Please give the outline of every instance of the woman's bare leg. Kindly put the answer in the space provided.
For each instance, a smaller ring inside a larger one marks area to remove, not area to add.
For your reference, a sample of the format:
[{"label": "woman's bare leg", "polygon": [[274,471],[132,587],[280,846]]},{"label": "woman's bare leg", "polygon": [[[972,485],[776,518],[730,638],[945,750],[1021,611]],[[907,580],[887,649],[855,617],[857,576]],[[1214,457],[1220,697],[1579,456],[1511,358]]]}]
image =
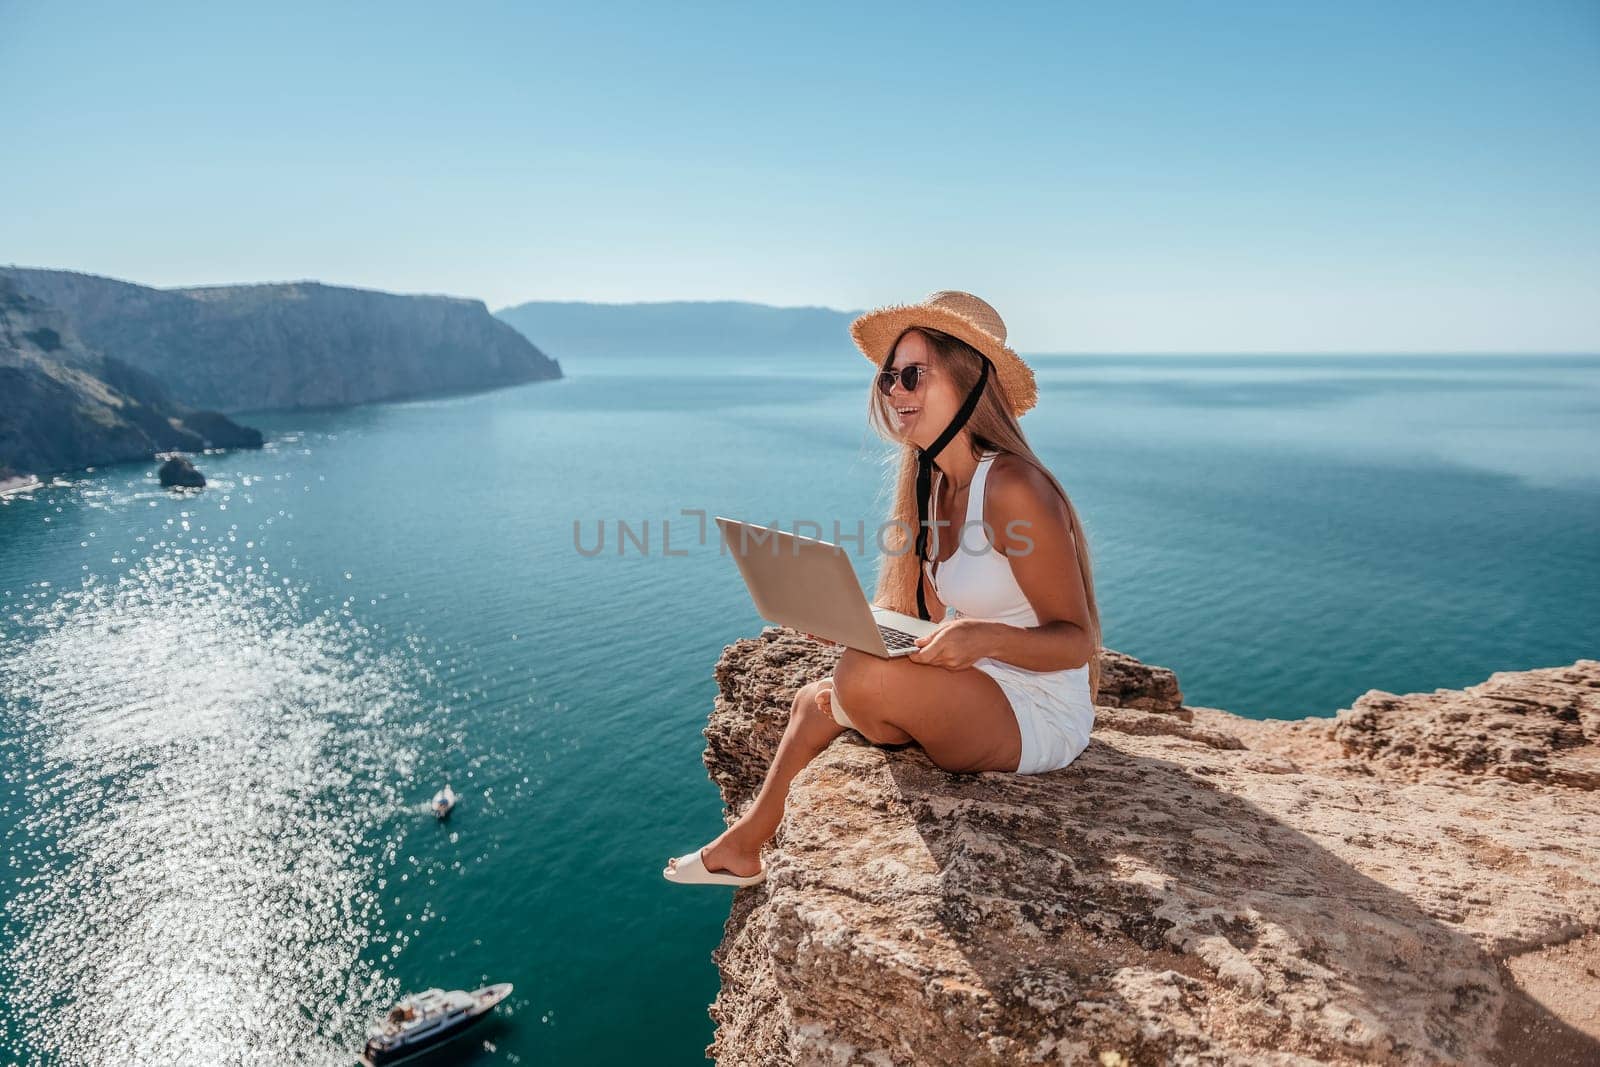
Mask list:
[{"label": "woman's bare leg", "polygon": [[886,659],[847,648],[833,667],[834,686],[843,695],[852,721],[867,740],[881,745],[913,739],[934,764],[947,771],[962,773],[990,770],[1017,771],[1021,757],[1021,732],[1007,696],[993,677],[975,667],[952,670],[903,658]]},{"label": "woman's bare leg", "polygon": [[834,720],[831,709],[831,679],[822,679],[802,687],[796,695],[785,732],[756,799],[736,821],[703,849],[703,861],[707,871],[725,871],[742,876],[755,875],[761,868],[760,849],[776,832],[783,816],[786,798],[792,779],[846,729]]}]

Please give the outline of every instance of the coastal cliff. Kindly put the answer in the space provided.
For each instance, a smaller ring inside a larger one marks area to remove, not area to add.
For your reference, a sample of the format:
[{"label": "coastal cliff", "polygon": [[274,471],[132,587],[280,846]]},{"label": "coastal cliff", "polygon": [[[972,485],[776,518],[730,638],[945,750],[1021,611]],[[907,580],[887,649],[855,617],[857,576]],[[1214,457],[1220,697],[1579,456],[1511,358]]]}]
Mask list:
[{"label": "coastal cliff", "polygon": [[[849,730],[795,779],[762,885],[738,890],[715,958],[723,984],[710,1012],[718,1027],[707,1053],[720,1064],[1574,1064],[1600,1061],[1600,661],[1496,675],[1464,690],[1397,696],[1372,689],[1334,717],[1260,721],[1184,703],[1174,673],[1108,650],[1092,743],[1070,767],[1041,775],[945,773],[916,746],[883,750]],[[774,626],[724,649],[703,759],[733,818],[758,790],[800,686],[831,671],[838,652]]]},{"label": "coastal cliff", "polygon": [[193,410],[173,400],[161,384],[143,372],[85,346],[64,314],[19,291],[9,278],[0,273],[0,492],[33,482],[24,475],[47,474],[97,464],[150,458],[160,451],[199,451],[209,448],[260,448],[262,435],[217,413]]},{"label": "coastal cliff", "polygon": [[480,390],[561,377],[560,367],[511,326],[491,316],[482,301],[434,295],[406,295],[331,286],[313,282],[160,289],[78,272],[13,267],[1,269],[21,290],[64,312],[87,345],[161,380],[176,401],[194,407],[231,411],[333,406]]}]

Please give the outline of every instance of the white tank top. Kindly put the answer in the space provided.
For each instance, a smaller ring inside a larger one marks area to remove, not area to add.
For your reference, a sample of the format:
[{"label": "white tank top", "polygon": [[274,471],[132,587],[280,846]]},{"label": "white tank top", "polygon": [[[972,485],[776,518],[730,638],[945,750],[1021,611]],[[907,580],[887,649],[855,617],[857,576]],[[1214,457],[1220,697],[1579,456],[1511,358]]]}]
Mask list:
[{"label": "white tank top", "polygon": [[[988,471],[997,452],[991,451],[981,456],[970,484],[965,517],[959,525],[929,528],[933,555],[938,556],[940,533],[948,531],[948,536],[959,538],[954,554],[942,562],[927,560],[923,565],[941,603],[951,608],[955,617],[966,616],[1026,627],[1038,626],[1038,618],[1012,571],[1010,560],[994,543],[1004,531],[991,522],[987,533],[984,526],[984,496]],[[935,488],[932,504],[935,521],[938,495]],[[942,485],[943,471],[936,471]]]}]

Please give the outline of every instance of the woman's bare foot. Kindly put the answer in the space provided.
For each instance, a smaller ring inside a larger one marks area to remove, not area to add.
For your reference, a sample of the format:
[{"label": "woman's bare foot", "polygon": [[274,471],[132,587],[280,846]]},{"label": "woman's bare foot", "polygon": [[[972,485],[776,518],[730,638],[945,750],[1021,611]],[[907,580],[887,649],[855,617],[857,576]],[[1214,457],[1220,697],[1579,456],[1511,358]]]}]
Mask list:
[{"label": "woman's bare foot", "polygon": [[[752,844],[743,839],[739,826],[735,823],[702,849],[702,861],[707,871],[724,871],[742,877],[753,876],[761,871],[760,842]],[[668,860],[667,869],[675,869],[675,857]]]},{"label": "woman's bare foot", "polygon": [[[789,785],[796,774],[844,731],[832,716],[831,693],[827,685],[810,684],[796,694],[794,710],[759,794],[735,823],[701,849],[701,860],[707,871],[723,872],[742,877],[752,877],[762,872],[761,848],[778,830]],[[815,708],[802,703],[802,695],[821,698]],[[664,870],[669,874],[677,868],[670,859]],[[816,714],[816,708],[825,709],[826,715]]]}]

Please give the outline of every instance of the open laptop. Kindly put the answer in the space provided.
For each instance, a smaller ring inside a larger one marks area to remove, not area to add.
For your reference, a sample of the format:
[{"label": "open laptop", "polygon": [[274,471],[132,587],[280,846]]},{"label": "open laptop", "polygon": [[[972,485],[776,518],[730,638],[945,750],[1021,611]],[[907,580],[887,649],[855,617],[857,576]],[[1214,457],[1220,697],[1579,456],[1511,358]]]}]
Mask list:
[{"label": "open laptop", "polygon": [[834,544],[724,517],[715,517],[725,542],[733,553],[761,617],[886,659],[916,652],[915,639],[935,631],[940,624],[869,604],[846,552]]}]

